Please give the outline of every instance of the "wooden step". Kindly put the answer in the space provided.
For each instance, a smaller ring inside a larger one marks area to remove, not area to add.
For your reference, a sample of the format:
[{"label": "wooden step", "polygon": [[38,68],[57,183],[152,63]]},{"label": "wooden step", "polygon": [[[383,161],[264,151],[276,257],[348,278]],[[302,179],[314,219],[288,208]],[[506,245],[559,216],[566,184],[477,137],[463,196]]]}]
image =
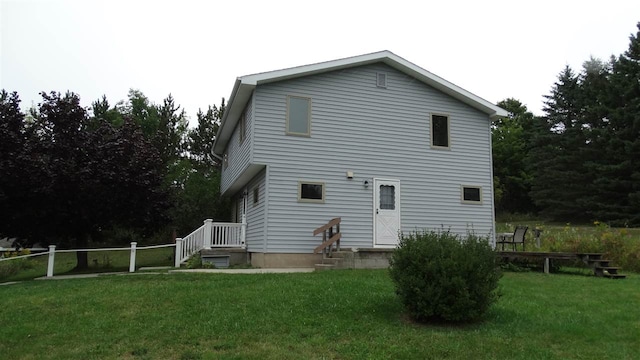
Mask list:
[{"label": "wooden step", "polygon": [[596,266],[595,268],[594,266],[594,272],[596,276],[604,276],[617,275],[620,268],[618,267],[600,267]]},{"label": "wooden step", "polygon": [[608,267],[611,262],[611,260],[601,259],[589,259],[588,261],[590,265],[594,266],[603,267]]},{"label": "wooden step", "polygon": [[626,278],[626,275],[624,274],[610,274],[606,275],[602,275],[605,277],[613,279],[622,279]]}]

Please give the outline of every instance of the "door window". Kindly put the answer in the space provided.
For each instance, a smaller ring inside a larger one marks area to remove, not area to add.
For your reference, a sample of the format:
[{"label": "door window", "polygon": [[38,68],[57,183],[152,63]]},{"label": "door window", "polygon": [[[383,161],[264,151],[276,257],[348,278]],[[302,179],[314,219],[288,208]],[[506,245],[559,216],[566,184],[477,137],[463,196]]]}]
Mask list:
[{"label": "door window", "polygon": [[386,210],[395,210],[395,186],[389,185],[380,185],[380,203],[379,208]]}]

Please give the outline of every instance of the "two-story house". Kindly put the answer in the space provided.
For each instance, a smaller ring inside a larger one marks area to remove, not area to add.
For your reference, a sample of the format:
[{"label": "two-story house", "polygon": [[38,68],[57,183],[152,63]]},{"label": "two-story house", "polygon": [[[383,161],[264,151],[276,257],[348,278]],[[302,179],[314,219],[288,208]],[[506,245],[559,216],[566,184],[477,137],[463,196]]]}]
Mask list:
[{"label": "two-story house", "polygon": [[254,266],[267,267],[312,266],[321,256],[312,252],[321,241],[311,232],[332,218],[341,217],[342,248],[386,248],[397,246],[399,233],[425,229],[446,229],[463,234],[471,232],[492,237],[494,233],[494,211],[490,125],[492,118],[507,115],[506,111],[388,51],[239,77],[236,81],[214,144],[214,152],[223,158],[221,193],[233,199],[233,220],[239,222],[243,213],[246,217],[246,248]]}]

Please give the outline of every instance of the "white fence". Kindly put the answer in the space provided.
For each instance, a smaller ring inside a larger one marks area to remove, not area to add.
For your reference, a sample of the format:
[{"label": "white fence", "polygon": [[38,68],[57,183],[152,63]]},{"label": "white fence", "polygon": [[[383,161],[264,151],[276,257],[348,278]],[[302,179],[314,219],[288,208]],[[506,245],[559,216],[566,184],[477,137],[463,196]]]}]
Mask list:
[{"label": "white fence", "polygon": [[39,253],[6,258],[0,258],[0,261],[6,261],[37,256],[48,255],[47,277],[53,277],[54,273],[55,257],[55,253],[65,253],[82,251],[89,252],[112,251],[130,251],[130,255],[129,272],[135,272],[136,252],[138,250],[154,249],[156,248],[173,247],[177,244],[169,244],[139,247],[137,247],[137,242],[132,242],[130,247],[113,248],[81,249],[74,249],[56,250],[56,245],[50,245],[48,252]]},{"label": "white fence", "polygon": [[187,260],[202,249],[210,249],[214,247],[231,247],[244,248],[246,235],[246,218],[243,214],[242,219],[242,223],[215,223],[210,219],[205,220],[202,226],[184,238],[177,238],[175,244],[156,245],[152,246],[138,247],[136,242],[132,242],[130,247],[89,249],[74,249],[56,250],[56,245],[50,245],[48,252],[39,253],[6,258],[0,258],[0,261],[6,261],[37,256],[48,255],[48,260],[47,277],[52,277],[54,272],[55,254],[59,253],[83,251],[89,252],[106,251],[130,251],[130,261],[129,272],[135,272],[136,251],[141,250],[168,247],[176,247],[175,258],[175,267],[180,267],[180,264]]},{"label": "white fence", "polygon": [[244,248],[246,235],[246,218],[243,214],[241,223],[222,223],[214,222],[210,219],[205,220],[203,225],[185,237],[176,239],[176,248],[175,267],[179,267],[181,263],[185,261],[198,252],[203,249],[210,249],[216,247],[231,247]]}]

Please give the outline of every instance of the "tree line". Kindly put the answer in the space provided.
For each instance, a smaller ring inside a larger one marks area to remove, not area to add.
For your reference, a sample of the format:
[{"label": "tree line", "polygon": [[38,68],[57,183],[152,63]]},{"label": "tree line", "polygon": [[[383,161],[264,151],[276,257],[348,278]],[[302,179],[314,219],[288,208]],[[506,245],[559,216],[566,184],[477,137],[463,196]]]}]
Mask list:
[{"label": "tree line", "polygon": [[[41,93],[42,102],[25,113],[21,110],[19,95],[1,90],[0,98],[0,236],[18,237],[24,247],[36,242],[72,248],[85,248],[101,244],[120,244],[136,241],[144,243],[170,241],[173,230],[182,236],[197,228],[206,217],[224,221],[228,216],[228,202],[219,197],[220,164],[210,151],[225,107],[224,98],[219,107],[215,105],[197,113],[197,127],[189,129],[186,114],[170,95],[160,104],[153,104],[141,91],[131,90],[126,101],[121,101],[112,106],[104,96],[93,103],[90,109],[82,108],[78,94]],[[77,268],[88,267],[86,253],[79,252]]]},{"label": "tree line", "polygon": [[536,213],[546,219],[578,222],[601,221],[616,226],[640,226],[640,22],[638,32],[630,37],[629,48],[622,55],[612,57],[607,61],[592,58],[584,62],[582,69],[577,73],[567,65],[560,73],[544,101],[543,116],[534,116],[519,100],[507,99],[497,104],[510,112],[510,117],[494,121],[492,131],[496,204],[497,212]]},{"label": "tree line", "polygon": [[[183,236],[199,226],[204,218],[228,220],[230,203],[219,195],[220,164],[210,151],[225,108],[224,102],[197,113],[197,126],[190,129],[185,113],[170,95],[159,104],[154,104],[140,91],[131,89],[127,99],[113,105],[103,96],[84,109],[77,94],[41,93],[42,102],[28,111],[22,111],[18,94],[1,90],[0,97],[0,235],[23,239],[25,246],[37,242],[72,248],[83,248],[95,245],[153,241],[166,242],[174,231]],[[495,120],[492,129],[495,199],[497,212],[534,213],[551,220],[581,222],[598,220],[621,226],[640,225],[640,22],[637,34],[630,36],[629,50],[605,62],[593,58],[586,61],[578,74],[567,66],[559,75],[545,99],[544,116],[535,116],[517,99],[506,99],[497,104],[510,112],[510,116]],[[86,253],[78,253],[78,268],[88,266]]]}]

